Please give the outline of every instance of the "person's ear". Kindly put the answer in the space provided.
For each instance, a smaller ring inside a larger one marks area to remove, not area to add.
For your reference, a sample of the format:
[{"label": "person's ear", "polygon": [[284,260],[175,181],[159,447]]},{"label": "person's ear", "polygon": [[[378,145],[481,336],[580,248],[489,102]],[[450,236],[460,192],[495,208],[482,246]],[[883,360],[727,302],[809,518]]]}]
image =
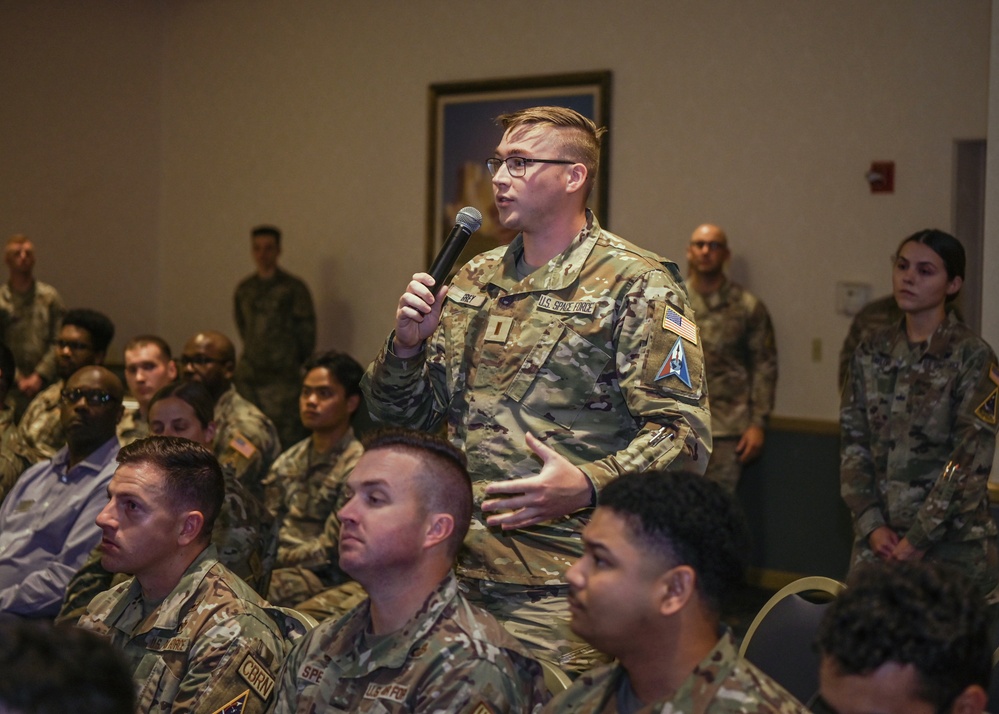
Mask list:
[{"label": "person's ear", "polygon": [[685,607],[688,602],[696,595],[696,573],[690,565],[681,565],[670,569],[663,574],[658,580],[659,592],[659,610],[661,614],[667,616],[676,614]]},{"label": "person's ear", "polygon": [[950,711],[954,714],[982,714],[985,710],[988,700],[988,696],[984,689],[978,685],[970,685],[955,699]]},{"label": "person's ear", "polygon": [[566,193],[574,193],[583,189],[586,183],[588,175],[588,169],[583,163],[577,163],[570,166],[567,174]]},{"label": "person's ear", "polygon": [[963,280],[960,276],[956,276],[947,283],[946,293],[948,296],[957,294],[960,290],[963,285]]},{"label": "person's ear", "polygon": [[182,546],[186,546],[197,540],[201,534],[205,523],[204,515],[199,511],[190,511],[182,514],[178,536],[178,544]]},{"label": "person's ear", "polygon": [[346,403],[348,414],[352,415],[356,412],[359,407],[361,398],[361,394],[353,394],[348,397]]},{"label": "person's ear", "polygon": [[453,516],[446,513],[439,513],[430,515],[429,524],[424,543],[426,548],[432,547],[444,542],[453,534],[455,525]]}]

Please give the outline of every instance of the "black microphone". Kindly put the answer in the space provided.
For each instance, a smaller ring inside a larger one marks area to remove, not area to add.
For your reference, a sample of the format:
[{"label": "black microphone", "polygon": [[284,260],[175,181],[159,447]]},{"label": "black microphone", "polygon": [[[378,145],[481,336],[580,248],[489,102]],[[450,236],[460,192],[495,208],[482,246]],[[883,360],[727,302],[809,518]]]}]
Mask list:
[{"label": "black microphone", "polygon": [[482,224],[482,216],[479,210],[471,206],[460,209],[456,217],[456,221],[428,272],[434,280],[432,291],[436,294],[442,285],[457,258],[466,245],[469,238]]}]

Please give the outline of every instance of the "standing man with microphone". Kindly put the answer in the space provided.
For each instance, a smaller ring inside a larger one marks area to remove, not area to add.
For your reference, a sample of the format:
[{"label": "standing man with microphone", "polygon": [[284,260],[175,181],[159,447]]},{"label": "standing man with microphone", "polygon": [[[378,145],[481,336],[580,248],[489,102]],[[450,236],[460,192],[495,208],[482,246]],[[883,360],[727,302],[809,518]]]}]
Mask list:
[{"label": "standing man with microphone", "polygon": [[487,160],[501,224],[520,233],[511,244],[480,254],[459,270],[451,286],[441,288],[428,273],[417,273],[399,300],[395,329],[361,382],[368,406],[375,420],[432,430],[446,421],[449,438],[467,453],[476,504],[473,522],[458,562],[458,574],[470,598],[491,612],[538,657],[554,661],[567,670],[583,671],[594,663],[595,652],[569,630],[565,571],[583,553],[580,534],[602,486],[623,472],[653,469],[705,469],[710,451],[709,417],[701,347],[677,265],[601,229],[586,203],[596,177],[603,129],[574,111],[559,107],[536,107],[498,118],[505,131],[493,158]]}]

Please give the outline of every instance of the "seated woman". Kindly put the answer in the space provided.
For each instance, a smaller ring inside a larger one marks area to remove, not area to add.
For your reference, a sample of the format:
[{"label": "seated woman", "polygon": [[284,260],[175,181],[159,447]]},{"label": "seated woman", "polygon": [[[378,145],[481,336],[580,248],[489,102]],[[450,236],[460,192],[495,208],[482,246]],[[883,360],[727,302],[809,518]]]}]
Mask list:
[{"label": "seated woman", "polygon": [[999,581],[996,526],[990,514],[987,485],[995,451],[999,370],[993,350],[944,307],[959,293],[965,274],[965,252],[957,238],[938,230],[924,230],[907,237],[900,246],[893,267],[893,295],[904,316],[899,323],[874,334],[859,346],[853,356],[841,407],[841,493],[853,515],[856,535],[852,562],[925,559],[950,563],[966,571],[987,594]]}]

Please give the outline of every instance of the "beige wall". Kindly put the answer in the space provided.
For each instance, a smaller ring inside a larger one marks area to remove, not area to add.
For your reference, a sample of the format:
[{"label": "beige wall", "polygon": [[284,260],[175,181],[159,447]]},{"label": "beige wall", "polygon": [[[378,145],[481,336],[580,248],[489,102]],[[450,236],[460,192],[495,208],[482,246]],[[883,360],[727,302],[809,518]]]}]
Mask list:
[{"label": "beige wall", "polygon": [[[286,231],[285,265],[311,283],[319,308],[321,345],[345,348],[363,362],[371,358],[390,327],[397,296],[411,273],[423,266],[426,176],[427,86],[434,82],[603,69],[613,70],[609,229],[680,261],[690,231],[706,219],[725,225],[737,257],[732,271],[768,303],[777,327],[781,372],[777,412],[786,417],[836,419],[835,357],[849,320],[833,310],[836,280],[871,282],[876,295],[889,291],[888,256],[902,237],[921,227],[951,225],[952,142],[987,135],[990,0],[810,0],[706,1],[511,0],[501,4],[453,0],[373,1],[192,0],[67,3],[21,1],[0,4],[0,26],[10,38],[1,48],[0,231],[24,230],[39,236],[43,278],[52,278],[73,303],[90,302],[112,313],[125,337],[141,328],[158,330],[177,345],[196,328],[215,327],[233,333],[230,299],[235,282],[250,270],[247,229],[257,222],[275,222]],[[876,158],[897,161],[896,193],[872,197],[862,176]],[[812,340],[822,340],[823,361],[811,362]]]}]

